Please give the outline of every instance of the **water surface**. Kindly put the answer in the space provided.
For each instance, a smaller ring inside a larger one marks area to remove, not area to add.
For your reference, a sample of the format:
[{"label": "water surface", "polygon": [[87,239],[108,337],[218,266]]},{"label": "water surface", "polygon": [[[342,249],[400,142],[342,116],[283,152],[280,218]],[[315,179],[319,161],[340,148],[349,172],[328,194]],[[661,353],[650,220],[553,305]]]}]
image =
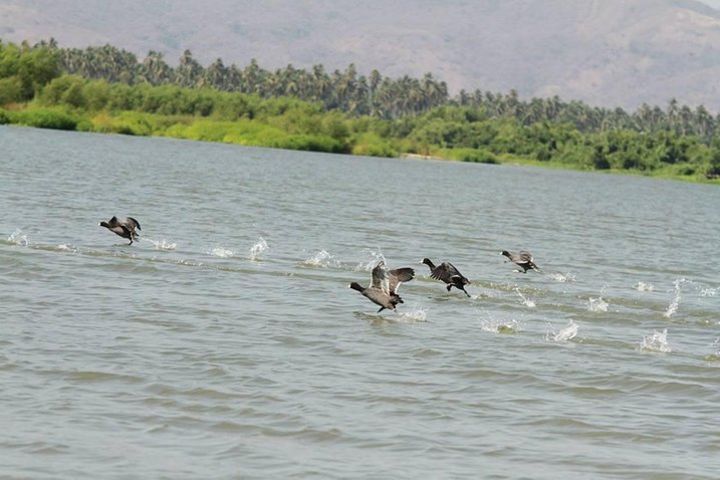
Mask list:
[{"label": "water surface", "polygon": [[[720,471],[720,276],[714,261],[720,246],[720,188],[643,178],[525,168],[409,160],[363,158],[188,142],[0,127],[0,380],[0,476],[7,478],[608,478],[715,479]],[[415,266],[418,277],[400,290],[406,300],[397,313],[383,312],[347,286],[350,281],[369,282],[369,270],[382,257],[392,266]],[[472,282],[469,298],[430,279],[421,258],[453,262]],[[131,246],[97,224],[113,215],[137,217],[143,240]],[[530,248],[543,271],[517,274],[498,252]]]}]

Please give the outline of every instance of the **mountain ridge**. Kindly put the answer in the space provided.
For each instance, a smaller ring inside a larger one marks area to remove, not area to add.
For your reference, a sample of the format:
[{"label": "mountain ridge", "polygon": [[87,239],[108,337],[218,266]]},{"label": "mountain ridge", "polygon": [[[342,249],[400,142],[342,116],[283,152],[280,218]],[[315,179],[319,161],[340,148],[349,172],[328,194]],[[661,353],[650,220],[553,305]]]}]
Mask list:
[{"label": "mountain ridge", "polygon": [[322,62],[329,71],[354,63],[360,72],[369,73],[374,67],[387,76],[422,76],[426,71],[447,82],[454,94],[462,88],[498,91],[517,90],[522,97],[559,95],[565,99],[579,99],[598,106],[635,108],[642,103],[665,105],[672,98],[691,105],[703,104],[714,111],[720,110],[720,95],[715,80],[720,74],[720,12],[696,0],[636,0],[630,3],[619,0],[505,0],[458,0],[447,4],[433,0],[398,0],[388,4],[378,0],[368,0],[360,5],[347,1],[311,0],[301,3],[284,0],[265,2],[212,0],[198,4],[189,0],[120,0],[110,3],[99,0],[0,0],[0,38],[7,41],[37,41],[54,36],[63,47],[81,47],[108,43],[132,51],[142,58],[149,50],[162,51],[173,65],[185,48],[206,65],[219,56],[224,62],[245,65],[254,57],[268,69],[290,64],[306,68]]}]

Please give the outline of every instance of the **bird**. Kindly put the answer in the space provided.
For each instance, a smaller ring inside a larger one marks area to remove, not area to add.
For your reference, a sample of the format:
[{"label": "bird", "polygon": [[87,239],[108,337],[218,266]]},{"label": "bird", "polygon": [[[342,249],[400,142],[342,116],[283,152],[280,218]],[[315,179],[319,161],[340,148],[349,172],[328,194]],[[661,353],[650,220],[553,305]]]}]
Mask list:
[{"label": "bird", "polygon": [[465,285],[472,284],[467,278],[463,276],[455,266],[448,262],[444,262],[437,266],[434,265],[432,261],[425,257],[422,262],[430,268],[432,278],[442,281],[447,284],[447,290],[450,291],[453,286],[461,290],[469,297],[471,296],[465,289]]},{"label": "bird", "polygon": [[120,219],[114,216],[108,221],[101,221],[98,225],[104,227],[121,237],[129,239],[130,243],[127,245],[132,245],[133,241],[138,239],[139,235],[136,230],[141,230],[141,226],[137,220],[131,217]]},{"label": "bird", "polygon": [[388,271],[384,261],[380,261],[372,270],[371,283],[368,287],[363,287],[356,282],[352,282],[349,287],[359,292],[374,303],[380,306],[379,313],[386,309],[395,310],[397,304],[404,303],[402,299],[397,292],[401,283],[407,282],[413,279],[415,274],[414,269],[408,267],[396,269]]},{"label": "bird", "polygon": [[538,271],[540,270],[534,262],[532,254],[528,251],[520,251],[517,253],[513,253],[503,250],[500,254],[506,257],[512,262],[519,266],[523,270],[515,270],[518,272],[526,273],[530,269]]}]

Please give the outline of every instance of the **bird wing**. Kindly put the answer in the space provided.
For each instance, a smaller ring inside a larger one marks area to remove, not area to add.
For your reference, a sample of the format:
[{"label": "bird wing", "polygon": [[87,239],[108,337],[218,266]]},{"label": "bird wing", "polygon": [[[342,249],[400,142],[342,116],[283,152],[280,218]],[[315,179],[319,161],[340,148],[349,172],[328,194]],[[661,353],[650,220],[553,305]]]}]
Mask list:
[{"label": "bird wing", "polygon": [[126,223],[130,225],[133,228],[137,228],[138,230],[142,230],[140,225],[138,221],[135,218],[131,217],[127,217],[127,219]]},{"label": "bird wing", "polygon": [[389,272],[389,291],[396,294],[399,287],[401,283],[410,281],[414,278],[415,274],[414,268],[406,267],[404,268],[394,269]]},{"label": "bird wing", "polygon": [[529,263],[533,262],[533,257],[531,253],[527,251],[520,251],[517,255],[516,263]]},{"label": "bird wing", "polygon": [[390,290],[389,283],[389,275],[387,270],[383,261],[380,261],[372,271],[372,281],[371,286],[375,288],[379,289],[388,294]]},{"label": "bird wing", "polygon": [[431,278],[433,278],[447,282],[454,273],[453,270],[455,269],[449,263],[443,262],[434,269],[431,274]]}]

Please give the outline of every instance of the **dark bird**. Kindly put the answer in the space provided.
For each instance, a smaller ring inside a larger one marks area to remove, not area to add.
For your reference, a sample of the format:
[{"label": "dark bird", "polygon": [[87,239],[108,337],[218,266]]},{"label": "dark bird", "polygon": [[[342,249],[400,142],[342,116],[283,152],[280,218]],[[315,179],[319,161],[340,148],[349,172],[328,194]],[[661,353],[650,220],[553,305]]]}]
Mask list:
[{"label": "dark bird", "polygon": [[380,306],[378,313],[385,309],[395,310],[397,304],[404,303],[402,299],[397,292],[401,283],[409,281],[413,279],[415,274],[414,269],[407,267],[387,271],[384,261],[380,261],[372,271],[371,281],[371,285],[367,287],[363,287],[356,282],[352,282],[348,287],[360,292],[374,303]]},{"label": "dark bird", "polygon": [[447,284],[447,290],[450,291],[453,286],[463,291],[469,297],[471,296],[465,289],[465,285],[472,284],[469,280],[461,274],[455,266],[448,262],[442,262],[439,266],[435,266],[432,261],[425,257],[422,262],[430,268],[432,278],[442,281]]},{"label": "dark bird", "polygon": [[517,253],[511,253],[505,250],[500,253],[506,257],[512,262],[519,266],[523,270],[515,270],[518,272],[526,273],[530,269],[538,271],[540,270],[534,262],[532,254],[527,251],[520,251]]},{"label": "dark bird", "polygon": [[121,237],[129,239],[130,241],[129,245],[133,244],[133,241],[138,239],[139,235],[136,230],[141,230],[141,226],[137,220],[131,217],[120,219],[114,216],[107,222],[103,221],[98,224],[104,227]]}]

